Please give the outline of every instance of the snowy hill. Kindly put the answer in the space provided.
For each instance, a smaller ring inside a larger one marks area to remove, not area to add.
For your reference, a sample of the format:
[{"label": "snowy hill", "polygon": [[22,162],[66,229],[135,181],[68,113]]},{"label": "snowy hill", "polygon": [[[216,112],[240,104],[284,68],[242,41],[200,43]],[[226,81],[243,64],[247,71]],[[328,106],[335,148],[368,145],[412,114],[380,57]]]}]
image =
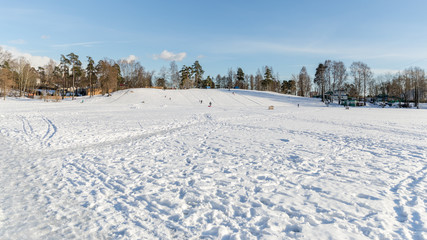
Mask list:
[{"label": "snowy hill", "polygon": [[[39,100],[9,99],[0,103],[0,239],[427,239],[427,206],[427,110],[401,109],[327,107],[318,100],[265,92],[238,90],[197,89],[181,90],[131,89],[113,93],[110,97],[101,96],[79,98],[75,101],[45,102]],[[271,104],[275,110],[267,110]]]},{"label": "snowy hill", "polygon": [[242,90],[205,89],[171,90],[145,89],[130,89],[116,92],[106,99],[104,96],[98,96],[93,99],[89,99],[89,102],[123,104],[139,104],[143,102],[149,104],[183,106],[200,106],[200,100],[202,100],[202,105],[206,107],[210,101],[214,106],[229,107],[265,107],[271,105],[287,107],[295,106],[298,104],[303,104],[306,106],[322,106],[318,99],[303,98],[298,96],[286,95],[269,92]]}]

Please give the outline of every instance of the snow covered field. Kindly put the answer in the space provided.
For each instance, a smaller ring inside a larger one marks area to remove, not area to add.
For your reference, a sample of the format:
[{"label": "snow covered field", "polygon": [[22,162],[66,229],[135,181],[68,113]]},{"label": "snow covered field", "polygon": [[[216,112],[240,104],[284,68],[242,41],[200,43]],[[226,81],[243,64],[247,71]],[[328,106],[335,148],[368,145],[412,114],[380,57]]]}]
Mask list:
[{"label": "snow covered field", "polygon": [[[9,99],[0,103],[0,239],[258,239],[427,239],[427,109],[420,109],[345,108],[334,106],[326,107],[317,100],[262,92],[217,90],[177,90],[133,89],[114,93],[111,97],[80,98],[74,101],[44,102],[37,100]],[[267,110],[271,104],[275,110]]]}]

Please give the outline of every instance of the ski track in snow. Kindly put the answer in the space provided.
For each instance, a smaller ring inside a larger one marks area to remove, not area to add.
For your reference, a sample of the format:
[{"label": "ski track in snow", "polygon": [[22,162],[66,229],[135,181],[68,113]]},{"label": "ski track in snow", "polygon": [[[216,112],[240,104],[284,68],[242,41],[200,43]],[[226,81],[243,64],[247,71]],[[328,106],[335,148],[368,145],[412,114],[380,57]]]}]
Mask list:
[{"label": "ski track in snow", "polygon": [[[231,92],[212,90],[163,91],[135,89],[116,93],[107,98],[86,99],[85,103],[71,102],[53,103],[7,101],[0,104],[0,144],[4,146],[0,152],[1,165],[0,239],[267,239],[427,239],[427,170],[426,121],[392,120],[399,109],[358,109],[326,108],[314,102],[264,93]],[[425,109],[406,113],[426,117]],[[377,121],[384,114],[388,114],[389,121]],[[266,110],[269,105],[276,105],[276,111]],[[212,108],[206,108],[208,100],[214,103]],[[308,106],[296,108],[298,101]],[[203,98],[204,104],[197,102]]]}]

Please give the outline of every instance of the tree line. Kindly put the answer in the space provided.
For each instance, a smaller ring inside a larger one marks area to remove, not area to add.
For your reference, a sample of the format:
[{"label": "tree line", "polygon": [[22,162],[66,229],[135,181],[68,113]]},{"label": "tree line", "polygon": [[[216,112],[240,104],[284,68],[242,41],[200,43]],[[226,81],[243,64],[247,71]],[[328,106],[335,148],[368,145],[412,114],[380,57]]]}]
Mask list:
[{"label": "tree line", "polygon": [[[378,97],[383,100],[390,99],[407,103],[413,101],[417,108],[420,102],[426,102],[427,86],[425,71],[418,67],[409,67],[396,73],[389,73],[381,74],[375,77],[373,72],[367,64],[359,61],[352,63],[348,69],[347,69],[342,61],[335,61],[327,60],[323,63],[320,63],[316,69],[314,81],[316,91],[324,101],[334,100],[325,98],[325,94],[337,93],[340,95],[344,93],[349,97],[356,99],[362,100],[365,105],[368,97]],[[339,102],[342,97],[338,97]]]},{"label": "tree line", "polygon": [[404,102],[414,101],[416,106],[422,101],[426,101],[427,86],[424,70],[418,67],[410,67],[402,71],[395,73],[382,74],[375,77],[371,69],[365,62],[353,62],[348,69],[342,61],[327,60],[318,64],[313,81],[304,65],[298,74],[292,74],[289,80],[279,80],[279,74],[274,72],[272,66],[264,66],[257,70],[255,74],[247,74],[240,66],[235,70],[229,67],[227,74],[203,77],[205,72],[198,60],[190,66],[183,65],[180,70],[174,61],[169,64],[168,68],[162,67],[158,73],[147,70],[137,60],[114,60],[106,58],[95,62],[90,55],[86,57],[87,67],[82,66],[81,58],[73,53],[62,55],[58,64],[52,60],[44,66],[36,68],[32,67],[27,59],[21,57],[15,58],[7,51],[0,48],[0,81],[3,97],[12,89],[15,95],[22,96],[32,92],[41,87],[56,89],[63,96],[67,94],[73,97],[83,89],[91,96],[98,91],[103,94],[108,94],[119,89],[152,87],[185,89],[192,88],[234,88],[276,92],[307,97],[318,96],[324,101],[333,101],[332,95],[338,95],[338,103],[340,104],[341,96],[346,96],[363,101],[366,105],[368,97],[380,96],[398,99]]}]

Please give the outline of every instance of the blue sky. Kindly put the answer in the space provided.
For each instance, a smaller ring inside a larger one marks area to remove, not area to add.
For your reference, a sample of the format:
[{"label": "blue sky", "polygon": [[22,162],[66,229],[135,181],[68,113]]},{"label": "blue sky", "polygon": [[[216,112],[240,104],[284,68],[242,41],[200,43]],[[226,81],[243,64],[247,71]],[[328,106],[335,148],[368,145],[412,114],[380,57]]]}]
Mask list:
[{"label": "blue sky", "polygon": [[274,73],[279,73],[281,80],[289,79],[292,74],[297,74],[304,65],[312,76],[317,65],[327,59],[343,61],[348,66],[354,61],[363,61],[377,73],[401,70],[410,66],[418,66],[427,70],[427,0],[409,1],[364,0],[354,1],[303,1],[184,1],[59,1],[1,1],[0,18],[0,45],[16,55],[25,55],[42,64],[49,58],[58,60],[61,54],[75,53],[83,60],[89,55],[97,61],[107,57],[115,60],[136,57],[147,70],[159,71],[162,66],[169,66],[170,59],[175,59],[179,67],[192,64],[195,60],[199,60],[207,75],[226,74],[228,69],[242,67],[245,73],[256,73],[257,69],[267,65],[273,67]]}]

